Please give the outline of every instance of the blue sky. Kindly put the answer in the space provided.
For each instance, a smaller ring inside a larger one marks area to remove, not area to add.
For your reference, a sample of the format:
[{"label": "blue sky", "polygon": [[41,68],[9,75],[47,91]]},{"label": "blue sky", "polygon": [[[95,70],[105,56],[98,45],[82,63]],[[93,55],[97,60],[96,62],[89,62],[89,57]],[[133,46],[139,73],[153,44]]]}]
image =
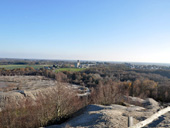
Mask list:
[{"label": "blue sky", "polygon": [[170,63],[170,0],[0,0],[0,58],[24,58],[45,59],[49,59],[92,60],[138,62],[149,62]]}]

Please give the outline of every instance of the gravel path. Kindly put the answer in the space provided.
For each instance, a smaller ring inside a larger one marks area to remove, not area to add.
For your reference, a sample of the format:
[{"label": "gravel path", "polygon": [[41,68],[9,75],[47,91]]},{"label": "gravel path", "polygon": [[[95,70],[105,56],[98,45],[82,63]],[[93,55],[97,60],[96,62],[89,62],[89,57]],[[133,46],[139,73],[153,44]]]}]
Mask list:
[{"label": "gravel path", "polygon": [[168,113],[167,113],[164,115],[160,117],[158,117],[160,118],[156,120],[144,128],[166,128],[164,127],[169,128],[170,128],[170,112]]}]

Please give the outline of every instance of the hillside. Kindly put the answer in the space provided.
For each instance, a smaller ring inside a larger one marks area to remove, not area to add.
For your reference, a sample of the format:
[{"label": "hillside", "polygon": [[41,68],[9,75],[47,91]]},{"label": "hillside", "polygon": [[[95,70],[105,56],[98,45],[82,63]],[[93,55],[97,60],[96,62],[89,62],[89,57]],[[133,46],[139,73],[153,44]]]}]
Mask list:
[{"label": "hillside", "polygon": [[132,105],[125,103],[129,106],[125,106],[113,104],[108,106],[100,105],[89,105],[77,116],[71,119],[63,124],[59,125],[55,125],[47,127],[45,128],[61,128],[65,127],[76,128],[127,128],[128,126],[128,117],[131,116],[134,118],[134,124],[144,120],[154,114],[160,108],[157,102],[152,99],[147,99],[145,100],[137,98],[130,97],[130,100],[127,102],[135,101],[132,103],[138,103],[140,102],[143,107]]}]

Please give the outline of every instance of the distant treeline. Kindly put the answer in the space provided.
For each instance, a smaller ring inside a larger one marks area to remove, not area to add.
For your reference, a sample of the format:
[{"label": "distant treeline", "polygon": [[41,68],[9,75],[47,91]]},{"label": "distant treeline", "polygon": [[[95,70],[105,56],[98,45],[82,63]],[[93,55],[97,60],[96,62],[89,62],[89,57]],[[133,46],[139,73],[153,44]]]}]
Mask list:
[{"label": "distant treeline", "polygon": [[60,65],[63,64],[73,64],[76,62],[69,61],[55,60],[41,60],[27,59],[0,59],[0,65],[51,65],[56,64],[54,65],[58,64]]}]

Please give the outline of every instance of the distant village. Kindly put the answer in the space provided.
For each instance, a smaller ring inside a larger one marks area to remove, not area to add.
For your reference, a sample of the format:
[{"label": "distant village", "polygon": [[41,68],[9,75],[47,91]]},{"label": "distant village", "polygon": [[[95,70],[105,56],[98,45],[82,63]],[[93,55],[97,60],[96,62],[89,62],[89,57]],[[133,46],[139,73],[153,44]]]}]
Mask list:
[{"label": "distant village", "polygon": [[170,66],[166,66],[152,65],[143,65],[137,64],[125,63],[126,66],[131,69],[140,69],[153,70],[163,69],[166,70],[170,70]]},{"label": "distant village", "polygon": [[[48,66],[44,66],[44,69],[53,70],[61,68],[84,68],[82,69],[87,68],[93,67],[100,64],[106,64],[106,65],[109,63],[99,62],[80,62],[80,60],[75,61],[77,62],[66,62],[55,64]],[[166,66],[154,65],[138,64],[126,63],[124,63],[126,67],[130,68],[131,69],[139,69],[152,70],[156,70],[160,69],[165,70],[170,70],[170,66]]]},{"label": "distant village", "polygon": [[75,63],[68,63],[64,64],[66,63],[56,64],[57,65],[53,64],[52,66],[44,66],[44,69],[52,70],[62,68],[88,68],[96,65],[99,63],[93,62],[82,62],[81,64],[80,60],[76,60],[78,61]]}]

